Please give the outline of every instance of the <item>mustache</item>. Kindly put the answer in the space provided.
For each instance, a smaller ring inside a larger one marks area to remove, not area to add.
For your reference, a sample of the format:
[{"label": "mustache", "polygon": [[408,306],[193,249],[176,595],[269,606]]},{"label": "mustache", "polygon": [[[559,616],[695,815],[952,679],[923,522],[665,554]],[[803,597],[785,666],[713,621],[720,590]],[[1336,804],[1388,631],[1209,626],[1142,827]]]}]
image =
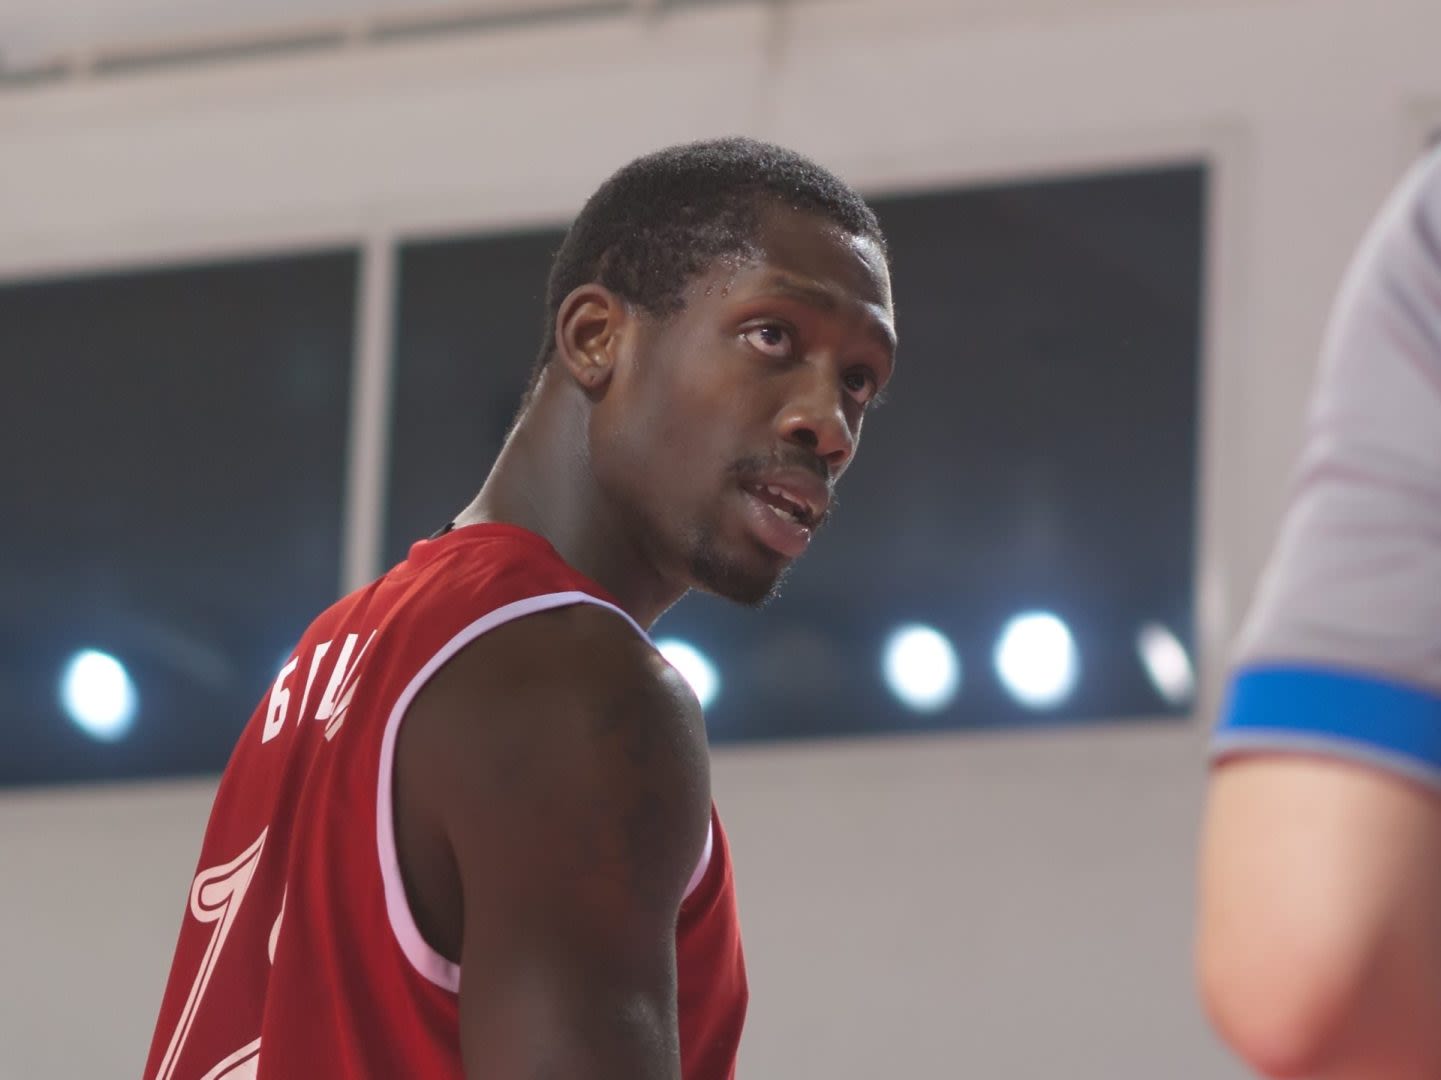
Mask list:
[{"label": "mustache", "polygon": [[829,466],[823,459],[799,447],[778,449],[767,455],[752,455],[736,460],[727,471],[739,482],[755,480],[769,472],[787,469],[797,469],[812,473],[825,485],[828,495],[828,504],[826,509],[812,525],[812,529],[818,529],[830,520],[838,502]]}]

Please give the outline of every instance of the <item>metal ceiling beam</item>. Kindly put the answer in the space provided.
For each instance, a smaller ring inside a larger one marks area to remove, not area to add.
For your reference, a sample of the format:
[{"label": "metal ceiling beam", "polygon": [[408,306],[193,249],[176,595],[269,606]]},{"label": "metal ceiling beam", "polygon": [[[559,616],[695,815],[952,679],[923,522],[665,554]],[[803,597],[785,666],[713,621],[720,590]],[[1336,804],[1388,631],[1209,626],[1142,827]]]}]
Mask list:
[{"label": "metal ceiling beam", "polygon": [[4,30],[0,30],[0,84],[21,84],[122,74],[140,70],[239,61],[278,54],[362,47],[463,33],[484,33],[554,21],[611,16],[654,16],[666,8],[676,6],[675,0],[470,0],[417,9],[371,10],[362,14],[276,19],[249,27],[168,35],[112,36],[102,40],[59,44],[52,49],[32,44],[20,56],[6,50]]}]

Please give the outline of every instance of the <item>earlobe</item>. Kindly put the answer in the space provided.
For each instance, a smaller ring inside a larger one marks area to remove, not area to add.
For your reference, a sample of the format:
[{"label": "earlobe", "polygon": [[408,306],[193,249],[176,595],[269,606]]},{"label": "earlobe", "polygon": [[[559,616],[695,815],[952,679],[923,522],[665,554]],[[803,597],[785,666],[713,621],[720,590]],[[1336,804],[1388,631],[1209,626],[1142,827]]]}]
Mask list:
[{"label": "earlobe", "polygon": [[613,373],[619,337],[625,314],[625,304],[616,294],[598,283],[588,283],[573,290],[563,301],[557,313],[556,340],[557,357],[571,377],[590,394],[603,390]]}]

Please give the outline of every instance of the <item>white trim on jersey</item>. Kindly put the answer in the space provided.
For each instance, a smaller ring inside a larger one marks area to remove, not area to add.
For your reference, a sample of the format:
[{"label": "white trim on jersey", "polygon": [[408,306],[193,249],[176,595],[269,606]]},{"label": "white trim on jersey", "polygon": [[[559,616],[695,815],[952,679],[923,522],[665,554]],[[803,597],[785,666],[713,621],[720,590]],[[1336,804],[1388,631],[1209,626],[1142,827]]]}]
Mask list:
[{"label": "white trim on jersey", "polygon": [[[429,981],[456,994],[460,987],[460,967],[439,954],[423,939],[410,908],[399,864],[393,826],[393,779],[396,742],[400,725],[411,703],[436,671],[469,644],[487,632],[516,619],[548,610],[579,604],[590,604],[610,610],[624,618],[643,638],[650,640],[644,629],[621,608],[582,591],[568,591],[530,597],[498,608],[465,627],[430,658],[404,689],[388,717],[382,738],[376,806],[378,854],[389,921],[399,946],[414,968]],[[685,892],[688,897],[700,883],[711,860],[713,849],[713,827],[709,825],[704,850]]]}]

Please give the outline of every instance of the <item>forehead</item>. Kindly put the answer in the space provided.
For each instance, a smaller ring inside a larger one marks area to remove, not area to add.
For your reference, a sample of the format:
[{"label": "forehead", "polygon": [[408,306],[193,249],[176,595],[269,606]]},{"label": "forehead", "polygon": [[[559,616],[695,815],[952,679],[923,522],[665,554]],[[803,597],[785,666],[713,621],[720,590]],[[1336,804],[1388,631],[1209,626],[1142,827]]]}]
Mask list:
[{"label": "forehead", "polygon": [[756,271],[810,281],[829,290],[839,292],[868,307],[879,307],[889,313],[892,306],[890,281],[884,254],[877,242],[869,237],[851,234],[834,222],[812,213],[781,208],[766,208],[762,212],[750,251],[730,269]]}]

